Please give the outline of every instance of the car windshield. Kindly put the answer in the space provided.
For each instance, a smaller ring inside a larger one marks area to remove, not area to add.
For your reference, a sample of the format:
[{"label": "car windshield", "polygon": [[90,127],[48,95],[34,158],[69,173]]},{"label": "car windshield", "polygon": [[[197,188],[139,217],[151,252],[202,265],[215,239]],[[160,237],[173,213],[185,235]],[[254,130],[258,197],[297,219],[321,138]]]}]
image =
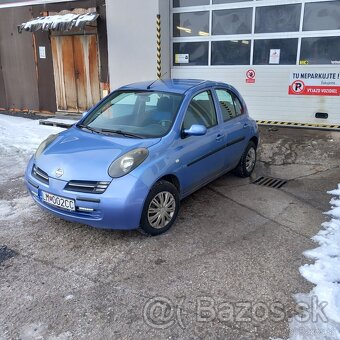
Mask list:
[{"label": "car windshield", "polygon": [[169,131],[174,121],[183,96],[178,94],[164,92],[146,91],[118,91],[113,93],[84,120],[78,127],[90,130],[90,131],[108,134],[119,134],[128,137],[144,138],[159,137],[166,135]]}]

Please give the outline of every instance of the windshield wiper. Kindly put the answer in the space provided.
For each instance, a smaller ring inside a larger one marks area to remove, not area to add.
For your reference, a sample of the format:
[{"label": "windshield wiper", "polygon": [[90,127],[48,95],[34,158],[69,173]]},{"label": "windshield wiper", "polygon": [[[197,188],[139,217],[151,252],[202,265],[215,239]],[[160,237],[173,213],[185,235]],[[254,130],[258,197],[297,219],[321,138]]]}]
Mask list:
[{"label": "windshield wiper", "polygon": [[120,130],[101,129],[100,131],[104,133],[110,133],[124,135],[122,136],[133,138],[137,138],[142,139],[143,137],[139,135],[127,132]]},{"label": "windshield wiper", "polygon": [[96,129],[83,124],[79,124],[76,126],[82,129],[86,129],[92,132],[100,133],[101,131]]}]

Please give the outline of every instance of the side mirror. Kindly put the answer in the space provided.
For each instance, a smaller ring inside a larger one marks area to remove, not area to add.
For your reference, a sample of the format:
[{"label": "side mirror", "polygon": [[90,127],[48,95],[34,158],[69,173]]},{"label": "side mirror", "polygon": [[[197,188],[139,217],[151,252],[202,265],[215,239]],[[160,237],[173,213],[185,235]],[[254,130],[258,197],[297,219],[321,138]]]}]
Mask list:
[{"label": "side mirror", "polygon": [[207,129],[204,125],[200,125],[194,124],[189,129],[185,129],[183,130],[183,134],[187,136],[201,136],[206,134],[207,133]]},{"label": "side mirror", "polygon": [[82,118],[83,118],[89,113],[86,111],[82,113]]}]

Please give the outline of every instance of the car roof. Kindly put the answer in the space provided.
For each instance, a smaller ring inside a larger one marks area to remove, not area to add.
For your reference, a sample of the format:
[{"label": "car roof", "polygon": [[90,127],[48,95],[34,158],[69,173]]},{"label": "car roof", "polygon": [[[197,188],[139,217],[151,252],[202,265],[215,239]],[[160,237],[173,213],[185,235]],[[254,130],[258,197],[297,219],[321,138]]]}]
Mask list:
[{"label": "car roof", "polygon": [[194,79],[157,79],[155,80],[147,81],[130,84],[119,88],[119,90],[148,90],[164,92],[169,92],[183,94],[187,91],[196,87],[200,85],[209,87],[210,86],[225,86],[228,84],[206,80]]}]

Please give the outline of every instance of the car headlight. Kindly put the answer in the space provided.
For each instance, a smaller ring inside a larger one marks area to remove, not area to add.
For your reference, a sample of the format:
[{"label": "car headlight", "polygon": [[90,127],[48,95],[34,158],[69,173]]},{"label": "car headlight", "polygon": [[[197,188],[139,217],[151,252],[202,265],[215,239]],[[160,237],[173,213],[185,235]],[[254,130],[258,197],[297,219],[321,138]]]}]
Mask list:
[{"label": "car headlight", "polygon": [[116,178],[121,177],[127,174],[133,170],[143,162],[147,157],[149,153],[147,149],[143,148],[138,148],[128,152],[117,159],[111,164],[108,171],[109,175],[113,178]]},{"label": "car headlight", "polygon": [[37,159],[47,147],[49,145],[58,137],[58,134],[52,134],[40,144],[35,153],[34,157]]}]

